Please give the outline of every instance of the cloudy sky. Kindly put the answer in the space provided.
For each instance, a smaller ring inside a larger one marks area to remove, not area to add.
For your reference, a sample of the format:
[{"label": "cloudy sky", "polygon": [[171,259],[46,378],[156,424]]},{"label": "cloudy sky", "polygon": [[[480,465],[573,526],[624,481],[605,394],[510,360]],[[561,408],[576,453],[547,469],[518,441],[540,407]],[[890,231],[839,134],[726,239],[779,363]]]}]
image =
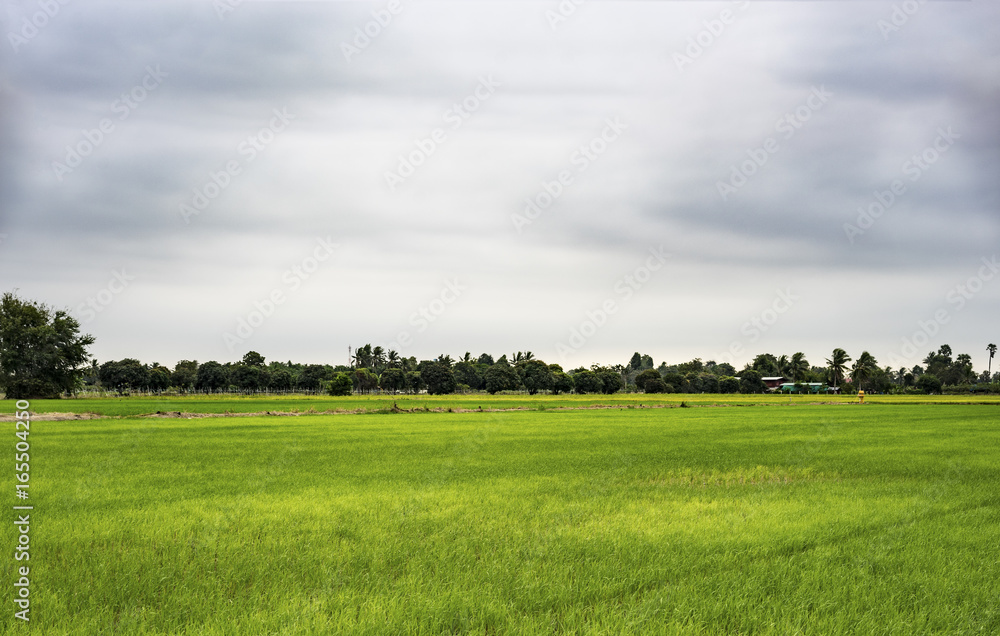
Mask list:
[{"label": "cloudy sky", "polygon": [[379,344],[416,357],[524,351],[566,367],[626,361],[636,349],[672,363],[698,357],[742,364],[760,352],[805,354],[820,365],[834,347],[872,352],[882,365],[911,366],[944,342],[972,355],[977,371],[986,368],[986,344],[1000,340],[1000,42],[996,37],[1000,6],[986,2],[638,2],[588,1],[214,2],[70,2],[26,0],[4,3],[0,72],[0,287],[72,312],[97,340],[91,352],[100,361],[130,357],[172,365],[179,359],[234,361],[252,349],[271,359],[343,364],[349,345]]}]

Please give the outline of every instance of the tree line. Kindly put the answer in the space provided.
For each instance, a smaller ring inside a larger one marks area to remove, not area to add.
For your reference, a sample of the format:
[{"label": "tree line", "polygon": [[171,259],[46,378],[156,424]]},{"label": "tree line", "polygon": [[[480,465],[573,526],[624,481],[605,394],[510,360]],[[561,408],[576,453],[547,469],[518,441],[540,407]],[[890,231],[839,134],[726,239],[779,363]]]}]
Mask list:
[{"label": "tree line", "polygon": [[854,359],[839,347],[818,366],[812,365],[800,351],[790,355],[759,354],[739,371],[730,364],[697,359],[677,364],[662,362],[657,366],[649,355],[635,352],[625,364],[585,366],[567,370],[535,358],[531,351],[518,351],[495,358],[486,352],[474,357],[470,351],[456,359],[445,353],[424,361],[368,344],[356,348],[348,365],[310,364],[268,361],[259,353],[251,350],[238,362],[180,360],[172,369],[156,363],[147,364],[133,358],[97,363],[86,351],[95,339],[79,333],[79,324],[70,314],[6,294],[0,300],[0,388],[8,398],[55,397],[82,391],[207,393],[230,392],[297,392],[348,395],[354,393],[413,393],[500,392],[606,394],[627,391],[651,393],[762,393],[768,390],[763,378],[784,377],[799,388],[812,384],[842,392],[929,393],[969,391],[1000,392],[1000,374],[990,372],[997,345],[988,344],[989,367],[979,375],[973,371],[970,354],[957,354],[946,344],[928,354],[921,364],[908,369],[883,367],[865,350]]}]

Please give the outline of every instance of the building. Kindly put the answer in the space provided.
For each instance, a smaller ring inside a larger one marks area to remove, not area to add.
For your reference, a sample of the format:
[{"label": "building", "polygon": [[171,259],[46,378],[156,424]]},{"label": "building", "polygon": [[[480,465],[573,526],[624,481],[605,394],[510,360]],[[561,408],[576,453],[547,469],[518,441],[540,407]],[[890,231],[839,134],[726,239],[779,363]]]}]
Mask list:
[{"label": "building", "polygon": [[762,380],[767,388],[768,391],[774,391],[778,390],[781,385],[788,382],[789,378],[779,376],[777,377],[762,377]]},{"label": "building", "polygon": [[787,382],[779,385],[778,390],[782,393],[806,393],[813,394],[837,392],[835,388],[828,387],[825,383],[812,382],[810,383],[793,383]]}]

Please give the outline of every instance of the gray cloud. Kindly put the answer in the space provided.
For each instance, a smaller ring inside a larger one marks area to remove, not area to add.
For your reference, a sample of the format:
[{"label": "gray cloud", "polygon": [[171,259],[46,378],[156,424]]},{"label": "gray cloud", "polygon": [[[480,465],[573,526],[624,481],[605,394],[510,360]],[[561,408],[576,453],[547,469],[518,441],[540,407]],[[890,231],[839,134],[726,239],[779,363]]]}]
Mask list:
[{"label": "gray cloud", "polygon": [[[995,253],[1000,231],[998,216],[998,47],[990,31],[999,11],[982,3],[930,3],[887,39],[879,29],[893,5],[876,3],[588,3],[553,30],[546,19],[547,3],[410,3],[348,62],[343,51],[382,4],[247,2],[220,20],[209,3],[71,3],[28,43],[0,54],[0,234],[0,282],[53,304],[73,307],[100,288],[115,267],[135,272],[136,281],[85,328],[98,335],[97,357],[235,359],[220,337],[325,236],[340,244],[338,250],[245,345],[273,358],[330,361],[350,344],[391,340],[449,279],[460,278],[469,291],[415,339],[407,355],[529,349],[555,360],[555,344],[607,298],[619,300],[622,308],[576,355],[580,363],[619,361],[638,348],[673,361],[725,352],[745,321],[769,305],[777,287],[793,283],[803,300],[748,350],[805,351],[815,363],[834,346],[871,349],[880,359],[986,257]],[[1000,292],[1000,283],[987,285],[940,338],[981,359]],[[626,300],[614,287],[658,244],[672,254],[669,264]],[[852,243],[843,228],[898,178],[907,190]],[[54,167],[106,118],[115,128],[61,181]],[[949,127],[961,136],[914,180],[905,163]],[[675,59],[727,7],[736,18],[681,70]],[[437,132],[445,138],[394,190],[385,177]],[[770,140],[778,147],[724,200],[718,187]],[[572,178],[520,233],[515,219],[565,171]],[[474,93],[483,77],[500,85],[464,119],[453,108]],[[152,69],[164,78],[122,117],[121,97],[141,85]],[[13,5],[3,30],[16,29],[31,2]],[[609,118],[626,125],[618,138],[597,144]],[[266,132],[277,108],[293,117],[281,131]],[[193,206],[199,192],[209,204],[185,222],[181,206]],[[832,95],[817,108],[803,110],[819,86]],[[602,151],[584,163],[578,149],[594,143]],[[781,126],[778,119],[798,111],[809,116]]]}]

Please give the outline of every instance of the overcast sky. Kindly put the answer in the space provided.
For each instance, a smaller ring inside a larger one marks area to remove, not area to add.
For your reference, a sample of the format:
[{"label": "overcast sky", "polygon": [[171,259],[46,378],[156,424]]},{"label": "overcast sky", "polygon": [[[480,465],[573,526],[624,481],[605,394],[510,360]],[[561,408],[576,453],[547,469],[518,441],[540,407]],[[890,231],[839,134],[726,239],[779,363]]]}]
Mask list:
[{"label": "overcast sky", "polygon": [[986,344],[1000,340],[1000,41],[996,36],[1000,7],[990,2],[531,2],[100,2],[5,2],[0,79],[0,287],[72,312],[96,339],[91,353],[100,361],[130,357],[172,366],[179,359],[234,361],[252,349],[271,359],[345,364],[348,346],[379,344],[418,358],[526,350],[565,367],[624,362],[637,350],[673,364],[698,357],[742,365],[758,353],[803,353],[817,366],[838,346],[855,356],[868,349],[883,365],[912,366],[943,342],[972,355],[977,371],[986,368]]}]

